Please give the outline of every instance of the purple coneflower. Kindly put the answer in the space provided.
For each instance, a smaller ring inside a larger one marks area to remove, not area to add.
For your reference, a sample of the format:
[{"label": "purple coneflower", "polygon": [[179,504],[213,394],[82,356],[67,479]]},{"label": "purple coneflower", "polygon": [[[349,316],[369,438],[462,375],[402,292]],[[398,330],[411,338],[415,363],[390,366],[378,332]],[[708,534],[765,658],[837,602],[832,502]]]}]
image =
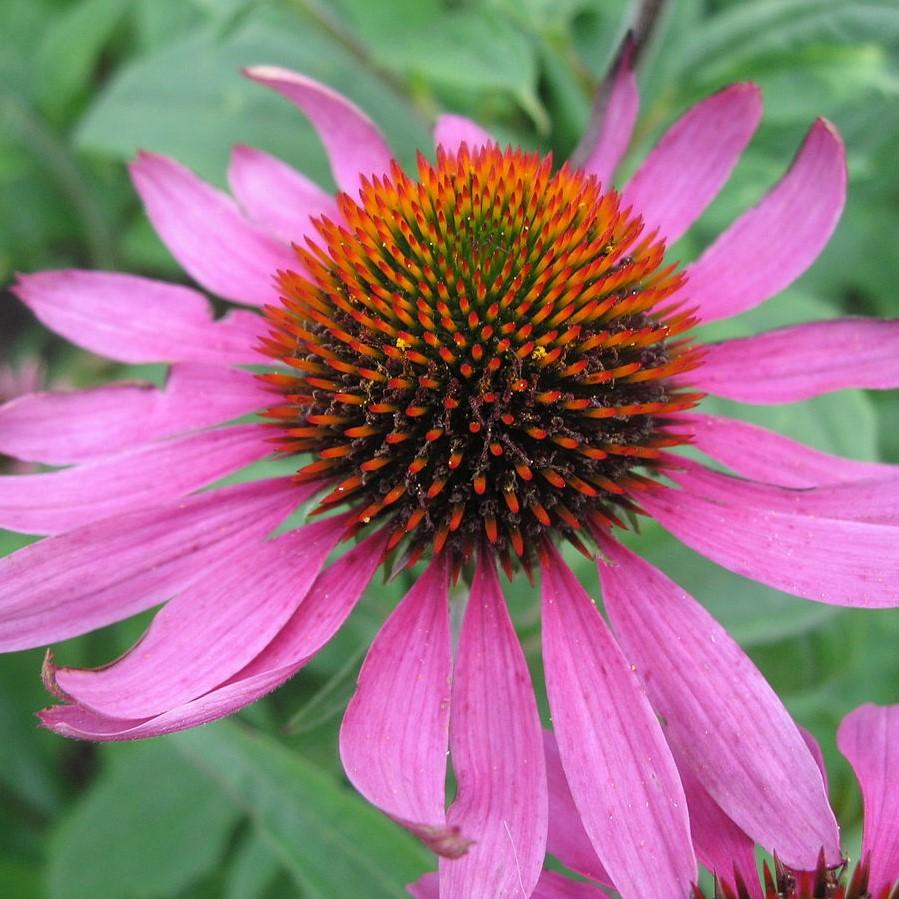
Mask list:
[{"label": "purple coneflower", "polygon": [[[122,274],[61,270],[22,277],[17,293],[46,325],[87,349],[126,363],[171,362],[166,389],[127,384],[24,398],[0,410],[0,451],[69,469],[0,481],[0,524],[49,537],[1,561],[0,645],[7,650],[47,645],[166,602],[140,643],[101,670],[45,667],[46,682],[63,703],[41,713],[45,726],[78,739],[119,740],[157,735],[210,721],[251,703],[295,674],[339,628],[388,553],[396,566],[430,560],[374,640],[341,729],[340,750],[349,778],[366,797],[441,853],[440,892],[446,896],[531,895],[541,873],[547,833],[547,781],[540,723],[526,663],[503,600],[496,564],[538,572],[542,580],[544,666],[559,755],[585,831],[604,867],[627,899],[686,895],[697,874],[680,764],[743,831],[797,869],[841,857],[837,830],[813,756],[775,694],[739,647],[694,599],[615,540],[613,531],[635,513],[649,514],[695,550],[754,580],[818,601],[871,607],[899,605],[898,479],[893,468],[830,457],[756,427],[691,411],[706,393],[756,403],[785,403],[844,387],[890,388],[899,384],[899,323],[856,319],[817,322],[703,347],[690,337],[691,325],[742,313],[788,286],[821,252],[842,210],[846,179],[843,145],[831,124],[817,120],[783,179],[682,273],[664,260],[665,248],[687,230],[722,186],[759,123],[762,99],[753,84],[734,85],[699,103],[673,125],[619,194],[608,188],[637,116],[637,85],[626,57],[614,80],[605,123],[583,167],[553,170],[549,160],[499,146],[476,124],[452,115],[438,121],[436,162],[420,159],[416,177],[401,172],[375,125],[351,103],[324,86],[280,68],[252,68],[247,75],[291,100],[317,127],[341,192],[333,198],[281,162],[257,150],[237,148],[228,176],[237,203],[170,159],[142,153],[131,169],[156,231],[190,276],[212,294],[265,311],[237,310],[214,322],[205,296],[189,288]],[[563,540],[598,556],[604,597],[615,637],[555,546]],[[295,476],[202,489],[274,450],[305,455]],[[472,581],[457,647],[451,639],[448,590],[462,572]],[[318,495],[317,515],[301,528],[266,539],[299,503]],[[687,442],[749,481],[725,475],[671,453]],[[448,748],[459,790],[447,810],[445,791]],[[361,540],[330,566],[331,551],[348,535]],[[214,426],[262,409],[268,421]],[[268,361],[270,373],[257,378],[244,367]]]}]

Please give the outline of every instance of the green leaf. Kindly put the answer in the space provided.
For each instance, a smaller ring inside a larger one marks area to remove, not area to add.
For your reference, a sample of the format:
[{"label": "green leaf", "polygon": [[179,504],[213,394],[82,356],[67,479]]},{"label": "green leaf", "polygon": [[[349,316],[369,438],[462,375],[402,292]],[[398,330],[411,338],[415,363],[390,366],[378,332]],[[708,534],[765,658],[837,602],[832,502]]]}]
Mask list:
[{"label": "green leaf", "polygon": [[256,899],[265,895],[268,888],[277,877],[282,868],[280,858],[275,854],[268,841],[255,829],[245,834],[232,857],[225,888],[224,899]]},{"label": "green leaf", "polygon": [[548,118],[536,91],[538,71],[534,47],[528,37],[506,19],[488,12],[462,8],[450,11],[413,31],[403,28],[376,46],[376,55],[381,64],[407,77],[416,78],[435,86],[475,93],[504,92],[515,98],[541,132],[546,133],[549,128]]},{"label": "green leaf", "polygon": [[384,130],[401,163],[412,163],[416,147],[427,147],[431,141],[413,109],[339,45],[296,16],[260,8],[223,37],[215,27],[202,28],[126,66],[101,93],[80,124],[75,138],[80,148],[128,159],[140,148],[170,155],[221,185],[231,150],[236,143],[252,144],[284,158],[324,185],[332,185],[324,151],[310,124],[289,102],[240,75],[241,67],[262,64],[287,66],[316,78],[350,97],[371,115]]},{"label": "green leaf", "polygon": [[331,5],[335,6],[357,34],[361,36],[366,42],[374,45],[395,35],[398,28],[405,30],[422,28],[442,13],[442,5],[440,0],[381,0],[377,3],[373,3],[368,0],[333,0]]},{"label": "green leaf", "polygon": [[14,689],[0,689],[0,774],[0,786],[16,799],[19,805],[39,814],[49,816],[60,811],[60,785],[53,761],[63,744],[47,732],[35,727],[34,713],[49,702],[39,676],[43,650],[34,651],[3,655],[0,659],[0,684],[16,685]]},{"label": "green leaf", "polygon": [[679,61],[678,74],[697,72],[705,80],[716,80],[721,68],[730,68],[754,57],[773,52],[791,52],[801,45],[837,40],[843,43],[860,42],[882,43],[899,39],[899,9],[893,0],[856,0],[848,4],[843,0],[760,0],[760,2],[736,4],[716,15],[689,37]]},{"label": "green leaf", "polygon": [[72,5],[61,15],[52,20],[38,48],[36,61],[37,95],[40,106],[47,116],[56,121],[65,120],[68,109],[87,87],[101,51],[129,6],[129,0],[82,0]]},{"label": "green leaf", "polygon": [[295,735],[307,732],[336,717],[342,713],[354,691],[358,672],[363,657],[368,648],[367,644],[362,644],[347,656],[341,668],[327,679],[324,683],[298,710],[289,720],[285,726],[287,732]]},{"label": "green leaf", "polygon": [[3,889],[3,894],[18,899],[41,899],[42,895],[39,872],[37,868],[24,863],[21,859],[0,856],[0,883]]},{"label": "green leaf", "polygon": [[246,733],[238,725],[224,722],[173,736],[171,743],[203,772],[216,780],[240,803],[306,897],[326,899],[337,896],[405,897],[404,885],[421,875],[429,863],[428,854],[413,838],[350,791],[338,784],[298,755],[292,754],[270,738]]},{"label": "green leaf", "polygon": [[215,869],[241,813],[238,808],[218,787],[213,780],[189,764],[164,741],[111,747],[105,753],[111,763],[82,800],[73,807],[50,838],[47,886],[50,899],[82,899],[87,896],[110,897],[168,897],[176,894]]}]

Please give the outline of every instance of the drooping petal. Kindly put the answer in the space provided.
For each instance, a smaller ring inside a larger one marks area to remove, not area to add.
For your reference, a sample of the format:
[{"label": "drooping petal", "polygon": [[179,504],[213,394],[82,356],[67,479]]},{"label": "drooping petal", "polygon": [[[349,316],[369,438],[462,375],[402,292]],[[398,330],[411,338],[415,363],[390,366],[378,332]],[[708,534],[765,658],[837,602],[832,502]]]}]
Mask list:
[{"label": "drooping petal", "polygon": [[248,77],[281,94],[297,106],[311,121],[327,151],[334,177],[340,189],[355,199],[360,185],[360,176],[380,175],[388,170],[392,155],[379,129],[357,106],[335,91],[316,81],[286,69],[273,66],[255,66],[244,70]]},{"label": "drooping petal", "polygon": [[690,414],[677,417],[685,422],[693,438],[693,444],[704,453],[743,477],[789,487],[808,487],[883,476],[892,476],[899,473],[899,467],[888,464],[847,459],[817,450],[759,426],[738,420],[703,414]]},{"label": "drooping petal", "polygon": [[[509,896],[528,895],[533,899],[607,899],[606,893],[590,884],[572,880],[555,871],[543,870],[533,891],[529,894],[525,894],[520,891],[503,894],[489,894],[491,897],[495,895]],[[407,892],[416,899],[440,899],[441,895],[437,873],[427,873],[413,883],[407,885]],[[487,894],[470,894],[474,895],[489,895]]]},{"label": "drooping petal", "polygon": [[678,765],[688,805],[694,847],[701,862],[714,874],[733,888],[737,887],[736,878],[740,877],[751,899],[762,899],[761,887],[757,871],[753,841],[728,817],[700,783],[687,764]]},{"label": "drooping petal", "polygon": [[51,672],[56,684],[71,701],[104,715],[126,719],[151,717],[193,699],[218,686],[251,662],[284,626],[307,593],[327,557],[346,529],[346,515],[320,520],[266,543],[260,542],[235,555],[166,604],[137,644],[116,662],[98,669],[86,670],[63,668]]},{"label": "drooping petal", "polygon": [[692,494],[708,500],[731,505],[742,505],[804,516],[899,525],[899,471],[888,476],[802,489],[787,488],[737,478],[720,473],[687,459],[682,459],[668,473],[669,477]]},{"label": "drooping petal", "polygon": [[786,327],[745,338],[730,340],[706,346],[703,364],[690,375],[690,385],[713,395],[747,403],[762,404],[791,403],[838,390],[850,388],[886,389],[899,387],[899,320],[882,320],[859,318],[845,318]]},{"label": "drooping petal", "polygon": [[792,594],[831,604],[874,608],[899,606],[899,530],[891,525],[813,517],[708,501],[682,490],[649,490],[640,494],[640,504],[668,530],[685,544],[728,570]]},{"label": "drooping petal", "polygon": [[233,150],[228,171],[228,183],[235,197],[253,221],[264,227],[287,243],[295,243],[305,247],[304,239],[307,235],[314,238],[316,234],[311,218],[325,216],[338,223],[341,219],[334,198],[309,179],[281,160],[260,150],[245,146],[238,146]]},{"label": "drooping petal", "polygon": [[542,873],[531,899],[607,899],[607,893],[591,884],[577,881],[568,878],[558,872],[546,870]]},{"label": "drooping petal", "polygon": [[569,868],[604,885],[612,886],[611,878],[603,867],[583,826],[566,779],[555,738],[551,732],[545,730],[544,739],[549,805],[549,824],[546,851],[555,856]]},{"label": "drooping petal", "polygon": [[39,358],[26,358],[14,366],[6,363],[0,363],[0,396],[4,401],[40,390],[41,386],[45,381],[46,373],[43,363]]},{"label": "drooping petal", "polygon": [[669,899],[677,890],[686,896],[696,873],[685,800],[677,771],[659,724],[637,680],[588,595],[555,550],[548,550],[550,556],[542,571],[543,653],[549,702],[562,764],[579,814],[598,856],[620,892],[628,899]]},{"label": "drooping petal", "polygon": [[585,135],[585,139],[596,141],[582,167],[587,173],[594,174],[605,187],[611,186],[615,171],[630,142],[639,109],[639,93],[634,66],[634,44],[628,41],[624,46],[613,75],[604,113],[596,136]]},{"label": "drooping petal", "polygon": [[822,845],[833,865],[841,859],[838,831],[815,760],[779,698],[743,650],[698,602],[663,574],[605,534],[596,535],[606,560],[598,565],[606,609],[627,658],[635,665],[655,709],[667,723],[666,736],[680,763],[679,769],[689,768],[718,805],[751,838],[779,856],[787,865],[800,869],[813,869]]},{"label": "drooping petal", "polygon": [[209,303],[203,295],[186,287],[132,275],[69,269],[21,276],[12,290],[46,326],[82,348],[124,363],[193,362],[220,364],[260,363],[262,357],[254,349],[265,327],[261,318],[247,311],[234,311],[220,321],[213,322]]},{"label": "drooping petal", "polygon": [[811,128],[786,174],[760,202],[741,216],[688,268],[688,282],[675,296],[698,306],[698,314],[703,321],[711,321],[736,315],[752,308],[783,290],[804,272],[822,251],[837,224],[845,201],[847,178],[845,152],[841,138],[833,125],[825,119],[818,119]]},{"label": "drooping petal", "polygon": [[899,779],[899,705],[881,706],[866,704],[853,711],[843,719],[837,734],[837,744],[843,755],[850,761],[860,785],[864,804],[862,859],[870,857],[870,891],[873,895],[899,881],[899,803],[896,790]]},{"label": "drooping petal", "polygon": [[811,732],[799,724],[798,728],[801,735],[813,757],[821,774],[825,790],[825,794],[829,792],[829,788],[828,777],[824,757],[820,745],[817,740]]},{"label": "drooping petal", "polygon": [[254,677],[273,670],[305,665],[338,631],[354,608],[382,560],[389,531],[382,529],[348,551],[318,576],[300,607],[274,640],[237,676],[241,678]]},{"label": "drooping petal", "polygon": [[460,115],[450,114],[443,114],[438,117],[434,130],[435,147],[442,147],[449,152],[456,152],[464,141],[471,151],[479,147],[498,142],[492,135],[472,120]]},{"label": "drooping petal", "polygon": [[440,894],[446,899],[480,896],[530,896],[540,874],[545,851],[547,823],[547,788],[540,721],[527,664],[506,607],[491,557],[481,559],[474,577],[459,640],[451,699],[450,748],[458,788],[456,797],[447,814],[447,824],[474,842],[462,859],[440,859]]},{"label": "drooping petal", "polygon": [[421,876],[417,881],[407,884],[407,892],[416,899],[440,899],[439,882],[439,878],[437,872],[429,872]]},{"label": "drooping petal", "polygon": [[35,543],[0,560],[0,652],[41,646],[102,627],[152,607],[184,589],[242,547],[270,531],[297,505],[313,493],[317,485],[294,486],[286,479],[238,485],[152,506]]},{"label": "drooping petal", "polygon": [[663,136],[622,191],[622,208],[632,207],[635,213],[643,216],[648,232],[657,229],[669,245],[682,235],[699,216],[724,184],[756,129],[762,113],[761,95],[756,85],[749,83],[734,84],[699,102],[684,114]]},{"label": "drooping petal", "polygon": [[21,397],[0,407],[0,452],[20,459],[54,465],[80,463],[189,430],[206,427],[250,413],[271,402],[271,396],[250,373],[231,368],[191,363],[178,363],[172,367],[164,390],[145,382],[124,382],[78,391],[59,391],[35,393]]},{"label": "drooping petal", "polygon": [[130,740],[157,736],[201,725],[233,713],[277,688],[299,671],[337,631],[360,597],[382,558],[387,535],[380,533],[359,544],[321,573],[293,616],[275,638],[252,662],[222,685],[197,698],[170,709],[150,719],[128,720],[108,717],[76,705],[57,705],[44,710],[40,715],[43,725],[70,738],[104,741]]},{"label": "drooping petal", "polygon": [[446,826],[444,803],[452,662],[449,625],[446,558],[441,555],[432,563],[386,621],[373,642],[359,675],[357,689],[347,709],[340,732],[340,753],[346,773],[357,789],[373,804],[420,836],[436,853],[457,856],[468,848],[464,837]]},{"label": "drooping petal", "polygon": [[204,288],[226,299],[253,305],[261,305],[278,300],[278,291],[273,280],[277,270],[296,268],[296,258],[289,248],[243,217],[234,201],[173,160],[163,156],[141,152],[129,168],[135,188],[142,198],[148,216],[155,230],[177,261]]},{"label": "drooping petal", "polygon": [[48,473],[0,477],[0,525],[20,532],[38,534],[60,534],[93,522],[186,495],[270,454],[272,448],[266,441],[267,433],[262,425],[242,425],[214,430],[196,432],[130,449],[75,467]]}]

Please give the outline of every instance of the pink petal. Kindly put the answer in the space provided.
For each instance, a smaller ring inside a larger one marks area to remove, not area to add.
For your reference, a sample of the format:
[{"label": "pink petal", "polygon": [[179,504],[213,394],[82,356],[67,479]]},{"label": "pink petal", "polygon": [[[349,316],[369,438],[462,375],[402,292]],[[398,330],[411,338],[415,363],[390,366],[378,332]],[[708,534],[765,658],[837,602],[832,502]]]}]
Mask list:
[{"label": "pink petal", "polygon": [[[533,892],[529,894],[519,892],[500,894],[504,896],[530,895],[532,899],[607,899],[605,892],[589,884],[570,879],[555,871],[542,871]],[[438,899],[441,895],[436,874],[424,874],[414,882],[406,885],[406,891],[417,899]],[[494,896],[499,894],[479,893],[474,895]]]},{"label": "pink petal", "polygon": [[496,144],[496,139],[488,132],[473,121],[463,116],[451,114],[443,114],[438,117],[434,130],[434,136],[435,146],[441,147],[450,152],[457,152],[463,141],[471,151],[482,146]]},{"label": "pink petal", "polygon": [[700,318],[711,321],[732,316],[752,308],[783,290],[804,272],[819,255],[837,224],[845,201],[847,176],[844,146],[836,128],[825,119],[818,119],[811,128],[787,173],[763,199],[734,222],[688,270],[688,282],[675,296],[698,306]]},{"label": "pink petal", "polygon": [[173,365],[164,390],[145,382],[124,382],[78,391],[58,391],[29,394],[0,407],[0,452],[17,458],[53,465],[78,463],[127,449],[184,431],[205,427],[247,414],[273,402],[272,396],[252,374],[235,369],[190,363]]},{"label": "pink petal", "polygon": [[798,730],[777,695],[741,648],[700,604],[667,577],[606,535],[597,535],[606,562],[598,565],[606,609],[626,657],[635,665],[654,707],[666,722],[666,736],[678,758],[681,772],[688,766],[717,804],[749,837],[775,853],[791,868],[813,869],[822,845],[833,864],[841,860],[838,832],[817,765]]},{"label": "pink petal", "polygon": [[407,884],[407,892],[416,899],[440,899],[439,883],[438,874],[435,872],[430,872],[421,876],[418,880],[413,883]]},{"label": "pink petal", "polygon": [[56,685],[74,702],[106,716],[135,720],[156,715],[197,697],[218,686],[251,662],[286,624],[310,588],[326,558],[346,530],[346,516],[338,516],[299,528],[273,541],[252,545],[230,558],[165,605],[136,645],[116,662],[97,670],[59,669],[53,672]]},{"label": "pink petal", "polygon": [[388,532],[382,529],[351,549],[319,575],[300,607],[274,640],[239,674],[240,678],[253,677],[277,669],[293,666],[295,670],[309,661],[338,631],[355,606],[383,558]]},{"label": "pink petal", "polygon": [[340,732],[340,753],[348,778],[368,800],[420,836],[438,854],[462,855],[467,847],[464,838],[446,826],[444,803],[452,663],[447,592],[447,564],[443,555],[431,564],[383,625],[372,644],[359,676],[357,689],[348,706]]},{"label": "pink petal", "polygon": [[669,899],[677,890],[686,896],[696,873],[685,800],[678,774],[658,722],[638,682],[588,595],[554,549],[543,569],[542,599],[543,617],[543,652],[548,698],[563,767],[582,821],[599,857],[620,892],[629,899]]},{"label": "pink petal", "polygon": [[591,884],[575,881],[565,877],[558,872],[546,870],[542,873],[535,890],[532,895],[532,899],[606,899],[607,894]]},{"label": "pink petal", "polygon": [[119,515],[186,495],[270,454],[272,449],[266,438],[268,433],[262,425],[243,425],[192,433],[127,450],[71,468],[48,473],[0,477],[0,526],[25,533],[59,534],[111,516]]},{"label": "pink petal", "polygon": [[839,482],[894,475],[899,473],[897,466],[846,459],[817,450],[759,426],[738,420],[702,414],[678,415],[692,435],[694,445],[704,453],[743,477],[789,487],[810,487]]},{"label": "pink petal", "polygon": [[259,305],[276,301],[279,294],[274,280],[277,270],[297,268],[296,257],[289,248],[243,217],[233,200],[197,177],[194,173],[167,157],[141,152],[130,168],[133,183],[144,203],[147,214],[155,230],[175,258],[196,281],[212,293],[237,302]]},{"label": "pink petal", "polygon": [[825,789],[825,793],[829,793],[829,788],[828,777],[824,757],[820,745],[812,733],[800,725],[797,727],[802,737],[813,757],[820,772]]},{"label": "pink petal", "polygon": [[545,730],[544,737],[549,804],[549,825],[546,852],[555,856],[569,868],[604,885],[612,886],[611,878],[603,867],[583,826],[568,785],[556,741],[551,732]]},{"label": "pink petal", "polygon": [[850,388],[888,389],[899,387],[899,320],[882,320],[859,318],[846,318],[791,326],[744,338],[725,341],[704,347],[706,354],[702,365],[688,376],[691,386],[717,396],[753,404],[791,403],[830,392]]},{"label": "pink petal", "polygon": [[42,361],[37,358],[27,358],[16,366],[0,364],[0,399],[4,402],[32,392],[38,391],[46,378],[46,373]]},{"label": "pink petal", "polygon": [[450,749],[459,790],[447,814],[447,824],[474,841],[467,854],[458,860],[440,859],[440,892],[445,899],[478,896],[529,896],[539,877],[545,852],[547,823],[547,788],[540,721],[526,661],[511,622],[491,557],[481,557],[472,585],[458,645],[451,700]]},{"label": "pink petal", "polygon": [[639,94],[634,67],[634,46],[630,41],[624,48],[615,70],[600,131],[592,151],[583,166],[584,171],[594,175],[607,188],[611,186],[615,171],[630,142],[639,109]]},{"label": "pink petal", "polygon": [[304,237],[317,238],[317,232],[312,223],[312,217],[326,216],[337,223],[342,220],[333,197],[309,179],[282,161],[260,150],[245,146],[238,146],[233,150],[228,173],[229,186],[237,200],[253,221],[264,227],[287,243],[294,243],[305,246]]},{"label": "pink petal", "polygon": [[298,504],[312,494],[318,485],[297,487],[286,479],[241,484],[142,509],[27,546],[0,560],[0,652],[40,646],[90,631],[150,608],[189,586],[236,551],[269,532]]},{"label": "pink petal", "polygon": [[688,546],[729,570],[788,593],[831,604],[874,608],[899,606],[899,530],[888,525],[813,517],[714,502],[697,497],[683,490],[662,489],[640,493],[640,504],[668,530]]},{"label": "pink petal", "polygon": [[334,177],[340,189],[355,199],[360,185],[360,177],[388,172],[392,155],[381,133],[371,120],[354,104],[338,93],[314,80],[286,69],[273,66],[256,66],[243,70],[248,77],[281,94],[293,103],[310,119],[327,151]]},{"label": "pink petal", "polygon": [[265,329],[263,319],[247,311],[234,311],[220,321],[213,321],[209,303],[203,295],[186,287],[125,274],[75,270],[59,270],[21,276],[13,291],[46,326],[82,348],[121,362],[136,363],[182,361],[222,364],[259,363],[262,358],[254,348]]},{"label": "pink petal", "polygon": [[870,893],[876,895],[899,879],[899,805],[896,788],[899,783],[899,705],[881,706],[866,704],[853,711],[843,719],[836,737],[839,749],[852,765],[861,788],[864,805],[862,859],[870,857]]},{"label": "pink petal", "polygon": [[669,245],[682,235],[699,216],[724,184],[756,129],[762,113],[761,95],[757,86],[749,82],[733,85],[710,96],[688,110],[664,135],[622,191],[622,208],[632,207],[634,213],[642,215],[649,231],[657,229]]},{"label": "pink petal", "polygon": [[686,764],[678,764],[688,805],[693,843],[700,861],[714,874],[735,889],[737,876],[741,877],[751,899],[763,899],[755,858],[754,843],[721,809]]},{"label": "pink petal", "polygon": [[889,476],[803,489],[786,488],[758,482],[743,480],[719,473],[687,459],[682,459],[667,474],[692,495],[729,505],[741,505],[805,516],[898,525],[899,521],[899,472]]},{"label": "pink petal", "polygon": [[381,533],[373,536],[347,553],[320,575],[288,623],[262,652],[240,672],[209,693],[170,709],[150,719],[126,720],[105,716],[76,705],[60,705],[44,710],[40,715],[44,726],[65,736],[80,739],[116,741],[153,737],[201,725],[233,713],[277,688],[290,678],[333,636],[357,602],[382,558],[387,534]]},{"label": "pink petal", "polygon": [[[589,884],[572,880],[555,871],[543,870],[534,890],[530,895],[532,899],[607,899],[606,893]],[[440,899],[440,893],[437,874],[428,872],[415,882],[407,885],[407,892],[416,899]],[[512,893],[503,895],[526,895]]]}]

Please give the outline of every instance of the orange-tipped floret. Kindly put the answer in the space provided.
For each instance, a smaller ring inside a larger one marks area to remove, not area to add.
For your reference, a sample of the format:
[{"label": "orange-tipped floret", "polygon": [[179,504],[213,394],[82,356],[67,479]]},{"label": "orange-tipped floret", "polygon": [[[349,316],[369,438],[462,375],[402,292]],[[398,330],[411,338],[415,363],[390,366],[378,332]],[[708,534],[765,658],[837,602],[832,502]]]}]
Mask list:
[{"label": "orange-tipped floret", "polygon": [[564,168],[553,172],[551,159],[491,145],[471,152],[464,145],[455,155],[438,149],[436,164],[419,157],[417,181],[393,164],[390,173],[364,181],[358,201],[343,193],[337,199],[343,222],[317,221],[319,239],[297,249],[302,270],[279,273],[283,305],[265,310],[272,328],[262,347],[290,370],[263,377],[282,396],[266,413],[282,431],[284,452],[309,451],[317,458],[297,473],[299,482],[323,477],[334,483],[323,504],[349,503],[358,509],[357,526],[391,522],[391,545],[406,540],[416,558],[428,546],[451,549],[461,562],[485,539],[501,559],[517,558],[531,566],[540,542],[553,532],[581,547],[591,520],[618,521],[615,509],[632,508],[624,488],[663,466],[660,449],[684,441],[666,428],[666,415],[694,406],[701,396],[673,383],[702,360],[684,335],[695,319],[668,299],[684,281],[673,266],[663,267],[664,245],[591,176]]}]

